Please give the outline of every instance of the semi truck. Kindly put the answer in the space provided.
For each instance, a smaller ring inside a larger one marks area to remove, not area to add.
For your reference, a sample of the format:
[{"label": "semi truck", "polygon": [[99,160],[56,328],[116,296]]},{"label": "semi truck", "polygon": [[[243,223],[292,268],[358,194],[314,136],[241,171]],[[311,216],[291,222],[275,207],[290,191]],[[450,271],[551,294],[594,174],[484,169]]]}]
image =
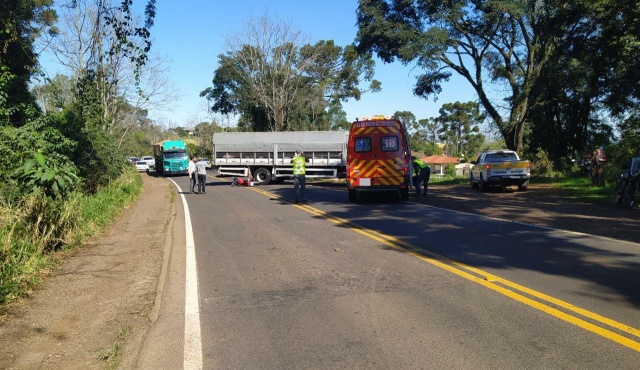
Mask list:
[{"label": "semi truck", "polygon": [[240,177],[252,177],[255,184],[280,183],[293,176],[291,160],[295,155],[295,150],[301,149],[309,160],[306,166],[306,178],[344,178],[346,166],[348,131],[291,131],[289,132],[226,132],[213,134],[213,149],[212,166],[218,175],[224,175]]},{"label": "semi truck", "polygon": [[187,146],[185,142],[181,140],[165,140],[154,144],[155,169],[158,176],[163,176],[187,174],[188,161],[187,150]]}]

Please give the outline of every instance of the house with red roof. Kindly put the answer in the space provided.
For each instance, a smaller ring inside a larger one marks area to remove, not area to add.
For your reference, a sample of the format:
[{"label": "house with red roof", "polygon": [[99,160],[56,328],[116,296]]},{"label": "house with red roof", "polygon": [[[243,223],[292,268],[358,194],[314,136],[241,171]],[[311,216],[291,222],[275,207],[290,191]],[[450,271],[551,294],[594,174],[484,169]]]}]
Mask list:
[{"label": "house with red roof", "polygon": [[434,155],[420,158],[422,161],[430,166],[432,175],[444,175],[444,169],[447,164],[453,164],[456,169],[456,174],[459,176],[467,176],[469,171],[470,163],[460,163],[460,158],[456,157],[451,157],[443,155]]}]

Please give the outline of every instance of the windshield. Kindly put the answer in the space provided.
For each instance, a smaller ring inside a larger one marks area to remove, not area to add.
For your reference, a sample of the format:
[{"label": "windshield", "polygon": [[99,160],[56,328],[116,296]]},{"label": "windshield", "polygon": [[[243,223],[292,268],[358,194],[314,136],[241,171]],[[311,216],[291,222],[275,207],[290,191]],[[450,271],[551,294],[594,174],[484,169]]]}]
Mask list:
[{"label": "windshield", "polygon": [[167,159],[187,159],[187,155],[186,152],[165,152],[164,154],[164,158]]},{"label": "windshield", "polygon": [[491,154],[487,154],[485,160],[487,162],[499,162],[514,161],[518,161],[517,157],[515,153],[493,153]]}]

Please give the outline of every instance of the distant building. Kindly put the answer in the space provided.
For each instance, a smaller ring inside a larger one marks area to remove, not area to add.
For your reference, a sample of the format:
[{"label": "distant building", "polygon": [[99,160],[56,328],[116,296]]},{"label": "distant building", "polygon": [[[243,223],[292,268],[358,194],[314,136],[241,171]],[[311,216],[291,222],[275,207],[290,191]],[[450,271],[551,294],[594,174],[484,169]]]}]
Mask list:
[{"label": "distant building", "polygon": [[464,163],[458,172],[458,168],[460,159],[456,157],[452,157],[441,155],[434,155],[420,158],[422,161],[430,166],[432,175],[444,175],[444,169],[447,164],[453,164],[456,168],[456,172],[460,177],[465,175],[464,167]]}]

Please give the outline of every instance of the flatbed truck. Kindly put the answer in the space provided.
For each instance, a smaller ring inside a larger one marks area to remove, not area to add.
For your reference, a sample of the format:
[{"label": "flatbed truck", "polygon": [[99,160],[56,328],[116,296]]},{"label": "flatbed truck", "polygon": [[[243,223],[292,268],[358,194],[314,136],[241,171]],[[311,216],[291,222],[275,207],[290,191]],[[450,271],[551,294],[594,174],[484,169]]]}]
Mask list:
[{"label": "flatbed truck", "polygon": [[213,134],[213,147],[212,168],[221,176],[252,177],[255,184],[267,184],[271,182],[281,182],[293,176],[291,160],[295,155],[295,151],[300,148],[309,160],[306,165],[306,178],[344,178],[346,170],[347,146],[349,131],[289,131],[287,132],[226,132]]}]

